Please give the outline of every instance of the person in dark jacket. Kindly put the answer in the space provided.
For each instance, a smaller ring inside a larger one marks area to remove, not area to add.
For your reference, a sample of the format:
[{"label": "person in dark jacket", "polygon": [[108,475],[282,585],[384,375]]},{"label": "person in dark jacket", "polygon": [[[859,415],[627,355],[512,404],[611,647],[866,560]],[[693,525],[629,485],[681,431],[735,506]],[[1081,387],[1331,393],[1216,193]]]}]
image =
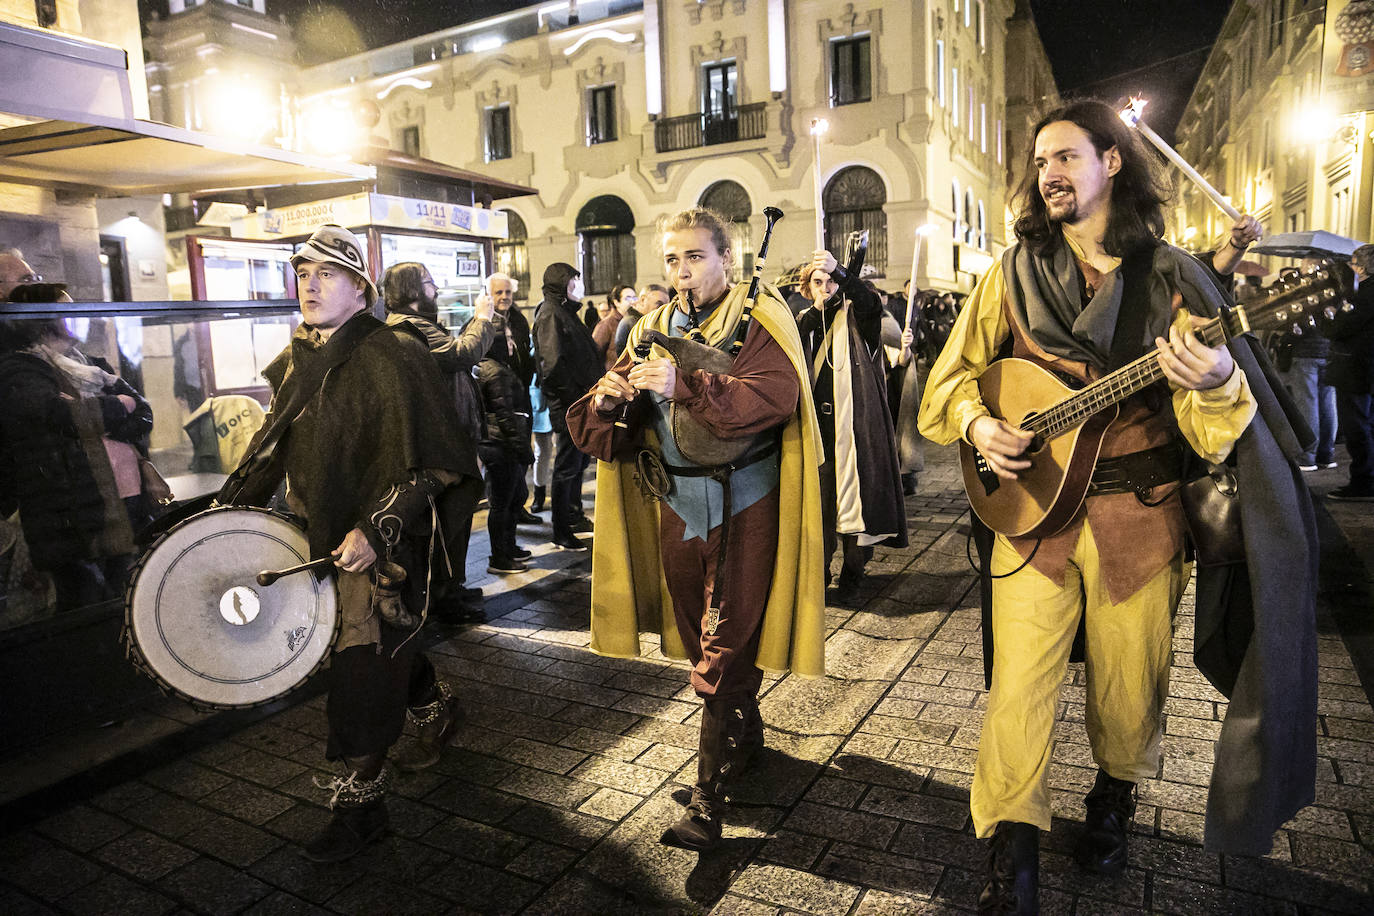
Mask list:
[{"label": "person in dark jacket", "polygon": [[[388,267],[380,283],[389,325],[407,323],[423,335],[440,369],[450,381],[454,402],[463,430],[474,443],[480,438],[486,420],[472,373],[497,334],[492,323],[493,308],[490,301],[478,301],[473,317],[457,338],[438,322],[437,287],[428,269],[418,262],[401,262]],[[445,533],[454,577],[445,582],[435,597],[435,616],[455,623],[479,623],[486,619],[481,607],[481,589],[465,587],[465,567],[471,532],[471,511]],[[472,488],[463,495],[474,510],[480,495],[480,482],[473,481],[464,485]]]},{"label": "person in dark jacket", "polygon": [[1337,414],[1351,460],[1349,484],[1328,492],[1327,498],[1338,501],[1374,501],[1374,437],[1371,428],[1374,412],[1371,408],[1371,392],[1374,388],[1374,278],[1374,245],[1366,244],[1356,249],[1352,256],[1352,265],[1358,286],[1352,300],[1353,310],[1338,314],[1326,333],[1333,343],[1328,365],[1328,379],[1337,392]]},{"label": "person in dark jacket", "polygon": [[519,483],[523,481],[525,468],[533,463],[530,415],[527,389],[511,366],[511,352],[504,334],[504,321],[499,316],[495,319],[501,332],[477,368],[477,378],[486,414],[486,423],[479,447],[479,454],[485,467],[488,499],[488,530],[490,545],[489,573],[501,575],[524,571],[530,552],[519,547],[516,538],[517,513],[522,507]]},{"label": "person in dark jacket", "polygon": [[[521,310],[515,306],[515,296],[518,291],[518,282],[507,274],[498,272],[489,276],[486,281],[486,292],[494,307],[496,316],[504,319],[504,335],[507,341],[508,363],[525,387],[524,399],[531,416],[529,388],[535,376],[535,367],[531,344],[531,330],[529,322]],[[530,495],[526,481],[527,467],[521,473],[517,481],[517,507],[515,516],[517,524],[541,524],[543,520],[524,506]],[[542,490],[537,496],[537,503],[543,504]]]},{"label": "person in dark jacket", "polygon": [[575,535],[591,532],[591,525],[579,511],[583,474],[589,459],[577,448],[568,432],[566,410],[589,391],[602,375],[602,362],[590,332],[578,318],[578,309],[582,295],[581,274],[570,265],[558,261],[546,269],[543,280],[543,301],[536,310],[534,324],[535,354],[540,384],[558,445],[551,484],[552,543],[565,549],[585,550],[588,546]]},{"label": "person in dark jacket", "polygon": [[[51,574],[56,588],[57,610],[67,610],[114,598],[122,591],[133,556],[135,530],[152,519],[154,508],[144,493],[138,464],[154,420],[148,402],[105,364],[81,355],[60,319],[11,319],[0,322],[0,447],[0,513],[7,515],[17,508],[33,566]],[[55,293],[69,301],[59,284],[38,284],[53,289],[37,291],[21,284],[10,291],[10,301],[54,301]]]}]

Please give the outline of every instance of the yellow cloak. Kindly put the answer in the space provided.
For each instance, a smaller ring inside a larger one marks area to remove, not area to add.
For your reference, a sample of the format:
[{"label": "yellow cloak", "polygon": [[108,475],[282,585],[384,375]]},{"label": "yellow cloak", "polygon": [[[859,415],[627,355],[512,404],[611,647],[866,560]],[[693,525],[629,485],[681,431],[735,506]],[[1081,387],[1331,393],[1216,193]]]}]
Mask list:
[{"label": "yellow cloak", "polygon": [[[798,407],[783,429],[779,487],[780,516],[777,547],[756,664],[767,672],[819,676],[824,674],[824,586],[818,468],[823,456],[806,363],[795,321],[775,287],[762,283],[752,315],[786,352],[799,380]],[[632,657],[640,654],[639,631],[658,631],[665,656],[687,658],[677,627],[661,566],[658,503],[644,497],[634,481],[634,471],[621,462],[598,462],[592,582],[591,650],[607,657]],[[717,346],[733,336],[747,297],[747,284],[737,284],[701,327],[708,343]],[[669,302],[635,324],[626,346],[633,347],[646,327],[668,333],[674,305]]]}]

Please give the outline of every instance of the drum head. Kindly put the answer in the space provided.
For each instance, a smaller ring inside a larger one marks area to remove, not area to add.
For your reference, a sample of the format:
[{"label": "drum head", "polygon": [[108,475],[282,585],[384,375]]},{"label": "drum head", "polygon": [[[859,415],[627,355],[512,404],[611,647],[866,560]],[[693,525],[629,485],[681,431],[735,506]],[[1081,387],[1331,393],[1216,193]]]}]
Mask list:
[{"label": "drum head", "polygon": [[302,683],[327,656],[338,625],[336,590],[332,579],[319,580],[309,571],[283,577],[265,588],[255,582],[259,571],[283,569],[310,561],[309,546],[301,529],[269,510],[228,507],[206,511],[173,527],[139,560],[126,596],[126,620],[129,637],[155,678],[172,690],[198,703],[218,707],[244,707],[271,701]]}]

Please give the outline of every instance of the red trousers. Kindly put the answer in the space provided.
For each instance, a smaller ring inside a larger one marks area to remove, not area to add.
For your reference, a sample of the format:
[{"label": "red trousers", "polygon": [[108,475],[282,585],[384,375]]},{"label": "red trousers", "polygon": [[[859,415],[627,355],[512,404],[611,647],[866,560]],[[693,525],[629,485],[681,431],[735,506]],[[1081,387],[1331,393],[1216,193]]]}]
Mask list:
[{"label": "red trousers", "polygon": [[665,504],[661,504],[660,539],[665,580],[672,599],[677,628],[693,665],[689,683],[702,698],[757,696],[763,672],[755,665],[764,609],[768,598],[778,534],[779,497],[776,489],[730,519],[719,620],[712,634],[708,614],[712,601],[722,527],[713,528],[706,539],[683,540],[685,522]]}]

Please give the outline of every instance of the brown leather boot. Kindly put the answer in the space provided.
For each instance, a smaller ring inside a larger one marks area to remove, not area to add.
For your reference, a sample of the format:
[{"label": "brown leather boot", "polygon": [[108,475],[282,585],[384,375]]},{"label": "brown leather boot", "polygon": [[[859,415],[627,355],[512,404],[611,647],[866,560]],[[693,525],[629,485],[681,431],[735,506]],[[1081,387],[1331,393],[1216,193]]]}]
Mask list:
[{"label": "brown leather boot", "polygon": [[441,754],[465,719],[465,715],[461,705],[446,682],[436,679],[437,699],[427,705],[407,709],[407,716],[417,727],[416,739],[394,755],[393,760],[398,768],[407,772],[413,772],[430,767],[440,759]]},{"label": "brown leather boot", "polygon": [[702,713],[698,759],[698,777],[689,803],[681,818],[664,832],[659,842],[665,845],[700,851],[709,850],[719,843],[722,833],[721,817],[728,800],[727,787],[740,771],[744,736],[749,717],[747,699],[706,699]]},{"label": "brown leather boot", "polygon": [[344,759],[349,772],[347,777],[338,776],[323,784],[316,781],[316,785],[332,792],[328,804],[334,814],[319,835],[304,845],[301,851],[304,857],[316,863],[340,862],[353,857],[385,834],[390,823],[385,803],[385,795],[391,776],[385,768],[385,753]]}]

